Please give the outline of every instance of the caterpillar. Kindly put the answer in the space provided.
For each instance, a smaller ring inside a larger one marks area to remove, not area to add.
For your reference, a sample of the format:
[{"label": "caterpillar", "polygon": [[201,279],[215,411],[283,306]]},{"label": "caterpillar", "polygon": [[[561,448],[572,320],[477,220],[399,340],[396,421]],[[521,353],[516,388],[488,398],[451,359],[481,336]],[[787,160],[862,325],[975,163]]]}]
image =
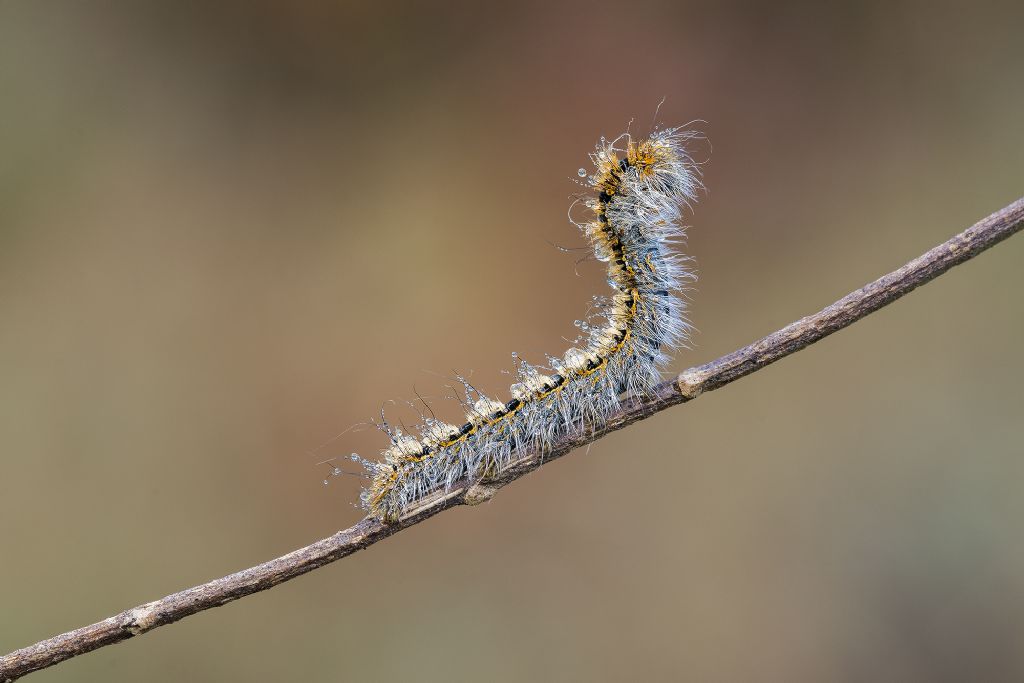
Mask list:
[{"label": "caterpillar", "polygon": [[613,291],[610,297],[595,297],[596,312],[577,324],[584,332],[561,358],[547,357],[547,366],[533,366],[514,354],[516,381],[509,389],[510,399],[503,402],[482,394],[463,377],[457,377],[464,391],[465,422],[460,426],[424,416],[415,436],[391,425],[383,418],[378,426],[391,440],[378,463],[352,455],[364,468],[369,482],[360,495],[361,505],[368,515],[393,524],[416,502],[463,479],[482,480],[500,473],[519,453],[549,450],[561,436],[601,426],[626,397],[650,395],[672,350],[686,344],[690,331],[682,295],[687,285],[696,280],[689,258],[672,249],[686,234],[680,221],[682,207],[690,205],[702,187],[699,168],[686,146],[701,134],[677,128],[656,129],[645,139],[635,140],[628,132],[611,141],[602,138],[590,158],[594,171],[579,170],[580,183],[593,193],[581,201],[587,212],[587,220],[570,219],[583,233],[597,259],[607,264],[607,279]]}]

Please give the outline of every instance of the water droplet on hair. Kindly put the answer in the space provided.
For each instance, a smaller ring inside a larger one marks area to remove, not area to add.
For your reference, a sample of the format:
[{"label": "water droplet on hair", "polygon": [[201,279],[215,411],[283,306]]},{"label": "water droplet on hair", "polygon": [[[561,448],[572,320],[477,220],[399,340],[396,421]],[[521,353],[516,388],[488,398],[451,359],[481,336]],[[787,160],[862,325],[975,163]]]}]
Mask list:
[{"label": "water droplet on hair", "polygon": [[324,479],[323,481],[323,485],[325,486],[329,485],[329,481],[328,479]]},{"label": "water droplet on hair", "polygon": [[577,172],[579,177],[583,178],[587,176],[587,171],[583,168],[579,168]]}]

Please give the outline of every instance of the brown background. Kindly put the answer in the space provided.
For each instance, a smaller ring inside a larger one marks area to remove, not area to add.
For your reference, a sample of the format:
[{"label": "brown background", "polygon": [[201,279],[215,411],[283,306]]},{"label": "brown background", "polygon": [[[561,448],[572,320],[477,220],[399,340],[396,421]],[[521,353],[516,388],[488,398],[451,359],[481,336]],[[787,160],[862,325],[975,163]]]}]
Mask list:
[{"label": "brown background", "polygon": [[[708,361],[815,309],[893,268],[1024,193],[1024,59],[1021,3],[529,3],[520,5],[10,1],[0,7],[0,652],[292,550],[355,521],[356,479],[321,486],[323,457],[378,451],[384,438],[371,430],[353,431],[311,454],[335,434],[376,414],[383,400],[442,395],[443,375],[456,367],[503,395],[512,350],[534,359],[563,350],[591,295],[603,289],[600,269],[550,247],[580,243],[564,216],[576,171],[599,136],[646,128],[660,99],[666,124],[699,120],[714,147],[688,245],[702,273],[692,306],[696,348],[679,354],[673,369]],[[847,331],[729,388],[620,432],[504,490],[486,507],[456,510],[307,578],[35,675],[33,681],[187,680],[792,681],[1020,680],[1024,675],[1024,428],[1021,424],[1024,238],[1016,238]]]}]

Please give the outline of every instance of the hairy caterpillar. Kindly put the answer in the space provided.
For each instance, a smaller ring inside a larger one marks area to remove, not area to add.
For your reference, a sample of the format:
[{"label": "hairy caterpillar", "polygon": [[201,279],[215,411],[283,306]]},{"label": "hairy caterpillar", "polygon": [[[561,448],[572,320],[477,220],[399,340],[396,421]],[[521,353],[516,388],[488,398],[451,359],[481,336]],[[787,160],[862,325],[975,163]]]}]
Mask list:
[{"label": "hairy caterpillar", "polygon": [[602,140],[590,157],[595,171],[580,170],[581,183],[595,194],[582,201],[592,217],[584,222],[571,219],[588,239],[598,260],[606,262],[608,281],[614,292],[611,297],[598,298],[597,324],[579,323],[586,334],[560,358],[549,357],[545,371],[518,358],[517,382],[510,387],[511,399],[504,403],[483,395],[461,376],[467,412],[461,427],[426,416],[417,428],[418,438],[382,421],[379,427],[391,440],[379,463],[352,455],[366,469],[370,483],[359,496],[366,513],[387,522],[397,521],[412,504],[433,492],[451,487],[457,480],[486,478],[502,471],[519,451],[548,450],[560,436],[601,425],[626,396],[644,396],[656,385],[668,351],[686,343],[689,329],[680,295],[683,285],[696,279],[686,257],[672,250],[672,244],[685,236],[680,220],[681,207],[696,199],[700,173],[685,145],[700,134],[673,128],[659,130],[637,142],[627,133],[612,141]]}]

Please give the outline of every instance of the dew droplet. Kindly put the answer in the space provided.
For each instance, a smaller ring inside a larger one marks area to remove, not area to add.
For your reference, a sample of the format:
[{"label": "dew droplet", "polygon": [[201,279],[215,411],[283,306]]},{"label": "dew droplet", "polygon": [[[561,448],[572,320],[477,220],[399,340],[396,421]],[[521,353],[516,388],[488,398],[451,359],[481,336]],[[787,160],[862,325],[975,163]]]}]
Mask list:
[{"label": "dew droplet", "polygon": [[587,171],[583,168],[579,168],[577,172],[579,177],[583,178],[587,176]]},{"label": "dew droplet", "polygon": [[333,475],[335,476],[339,476],[342,472],[340,468],[338,467],[334,467],[332,471]]},{"label": "dew droplet", "polygon": [[328,479],[324,479],[323,481],[323,485],[326,486],[330,485],[329,484],[329,480]]},{"label": "dew droplet", "polygon": [[350,459],[354,462],[359,461],[360,457],[357,453],[353,453],[350,455]]}]

